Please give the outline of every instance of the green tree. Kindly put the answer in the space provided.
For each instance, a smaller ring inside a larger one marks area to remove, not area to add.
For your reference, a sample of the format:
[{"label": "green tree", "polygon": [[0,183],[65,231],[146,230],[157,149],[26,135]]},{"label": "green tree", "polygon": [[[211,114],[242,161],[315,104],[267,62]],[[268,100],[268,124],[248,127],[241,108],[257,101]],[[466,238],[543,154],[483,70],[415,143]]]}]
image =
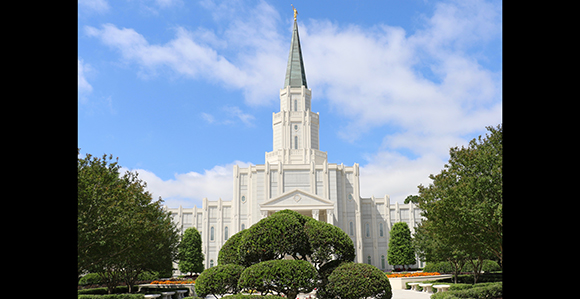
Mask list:
[{"label": "green tree", "polygon": [[407,204],[411,202],[417,204],[419,202],[420,196],[416,195],[410,195],[406,197],[404,201],[404,204]]},{"label": "green tree", "polygon": [[316,286],[316,282],[318,277],[316,269],[308,262],[303,260],[271,260],[255,264],[245,269],[240,277],[238,284],[240,289],[251,290],[255,290],[267,293],[271,291],[286,295],[290,299],[295,299],[298,293],[310,293]]},{"label": "green tree", "polygon": [[408,226],[405,222],[399,222],[394,224],[391,230],[390,235],[389,246],[387,254],[387,259],[389,264],[394,265],[407,265],[415,263],[415,255],[414,248],[412,244],[411,234],[410,230]]},{"label": "green tree", "polygon": [[467,257],[466,253],[459,248],[452,240],[446,240],[435,234],[429,228],[431,223],[428,220],[423,222],[415,228],[415,233],[412,242],[416,252],[417,252],[420,259],[429,263],[435,263],[443,261],[447,261],[451,267],[454,278],[454,282],[457,283],[460,272],[466,261]]},{"label": "green tree", "polygon": [[152,201],[151,194],[145,191],[146,183],[140,180],[137,174],[130,172],[120,175],[119,171],[120,167],[117,162],[112,162],[112,155],[97,158],[87,154],[85,158],[78,158],[77,187],[77,233],[78,275],[90,272],[100,274],[110,293],[120,281],[133,282],[138,275],[145,271],[161,271],[171,264],[177,253],[178,236],[177,231],[168,214],[161,207],[162,200]]},{"label": "green tree", "polygon": [[240,241],[238,252],[243,265],[247,266],[264,261],[283,258],[287,255],[291,256],[295,259],[305,259],[310,253],[310,246],[302,223],[299,217],[292,213],[281,211],[261,220],[247,229],[248,231]]},{"label": "green tree", "polygon": [[422,185],[418,186],[420,197],[419,206],[423,211],[423,215],[429,223],[428,229],[433,237],[442,242],[447,242],[454,245],[456,250],[464,253],[469,263],[476,261],[474,269],[481,268],[482,260],[493,254],[502,266],[503,251],[502,246],[503,230],[502,161],[502,124],[495,127],[485,127],[489,132],[484,138],[480,136],[471,140],[468,147],[455,147],[450,149],[450,159],[440,174],[428,176],[434,181],[426,188]]},{"label": "green tree", "polygon": [[392,292],[390,282],[384,273],[374,266],[368,264],[348,262],[350,263],[343,263],[332,272],[328,279],[328,284],[325,289],[329,294],[328,298],[349,299],[363,299],[367,298],[388,299],[392,298]]},{"label": "green tree", "polygon": [[183,273],[201,273],[204,269],[203,261],[204,259],[204,255],[202,252],[202,244],[201,235],[195,227],[191,227],[186,229],[183,235],[181,242],[179,246],[179,252],[178,257],[179,261],[178,266],[179,270]]}]

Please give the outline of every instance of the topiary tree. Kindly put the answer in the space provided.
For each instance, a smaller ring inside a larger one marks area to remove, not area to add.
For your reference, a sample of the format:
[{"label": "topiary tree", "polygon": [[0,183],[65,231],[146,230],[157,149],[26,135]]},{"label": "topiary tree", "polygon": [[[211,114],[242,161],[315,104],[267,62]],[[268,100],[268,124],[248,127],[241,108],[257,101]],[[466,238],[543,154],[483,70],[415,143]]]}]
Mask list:
[{"label": "topiary tree", "polygon": [[266,294],[271,291],[286,295],[290,299],[295,299],[298,293],[309,293],[316,287],[317,277],[317,271],[309,262],[302,260],[271,260],[255,264],[245,269],[240,277],[238,283],[239,289],[252,290],[256,290]]},{"label": "topiary tree", "polygon": [[387,259],[389,264],[394,265],[407,265],[416,263],[415,254],[414,247],[412,244],[411,234],[410,230],[408,226],[405,222],[399,222],[394,224],[391,230],[390,235],[389,246],[387,254]]},{"label": "topiary tree", "polygon": [[201,273],[204,269],[203,261],[204,259],[204,255],[202,252],[202,246],[201,235],[195,227],[191,227],[186,229],[182,238],[181,242],[179,246],[179,252],[178,257],[179,261],[178,266],[179,270],[183,273]]},{"label": "topiary tree", "polygon": [[244,235],[249,230],[243,230],[231,236],[224,244],[220,250],[218,254],[218,265],[230,264],[234,264],[243,265],[238,251],[239,246]]},{"label": "topiary tree", "polygon": [[343,263],[334,270],[328,278],[328,283],[326,287],[327,296],[332,298],[347,299],[361,299],[373,297],[377,299],[391,299],[392,293],[390,283],[388,279],[384,273],[376,267],[369,264],[348,262],[350,263]]},{"label": "topiary tree", "polygon": [[199,297],[203,298],[209,294],[216,296],[222,296],[225,294],[233,293],[234,294],[239,292],[238,281],[244,269],[243,266],[232,264],[228,264],[224,265],[220,265],[204,270],[195,281],[195,291]]},{"label": "topiary tree", "polygon": [[257,223],[248,228],[248,232],[243,235],[238,248],[241,262],[244,266],[249,266],[253,264],[268,260],[281,259],[288,255],[292,256],[295,259],[305,259],[310,253],[310,246],[302,224],[299,218],[292,213],[287,212],[279,212],[261,220]]},{"label": "topiary tree", "polygon": [[311,251],[310,260],[318,270],[327,263],[336,260],[347,262],[351,262],[354,261],[355,255],[355,249],[351,238],[343,231],[338,227],[328,223],[315,220],[311,218],[305,222],[304,229],[307,236]]}]

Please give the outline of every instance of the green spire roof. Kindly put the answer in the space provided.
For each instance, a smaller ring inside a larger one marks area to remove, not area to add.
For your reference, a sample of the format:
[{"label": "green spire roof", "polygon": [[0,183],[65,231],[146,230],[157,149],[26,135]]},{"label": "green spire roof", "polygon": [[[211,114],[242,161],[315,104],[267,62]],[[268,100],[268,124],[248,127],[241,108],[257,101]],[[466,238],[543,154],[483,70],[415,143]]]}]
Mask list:
[{"label": "green spire roof", "polygon": [[300,44],[297,24],[295,20],[294,25],[290,51],[288,61],[286,74],[285,78],[284,89],[288,86],[294,87],[298,87],[305,86],[307,89],[307,85]]}]

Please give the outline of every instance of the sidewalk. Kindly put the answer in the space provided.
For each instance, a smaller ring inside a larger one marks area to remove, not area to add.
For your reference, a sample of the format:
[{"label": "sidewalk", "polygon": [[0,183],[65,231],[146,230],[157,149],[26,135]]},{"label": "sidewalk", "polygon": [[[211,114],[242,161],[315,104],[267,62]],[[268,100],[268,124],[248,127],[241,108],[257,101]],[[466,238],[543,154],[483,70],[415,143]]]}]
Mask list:
[{"label": "sidewalk", "polygon": [[[392,295],[393,293],[392,299],[429,299],[432,294],[433,293],[426,293],[408,290],[404,290],[398,289],[396,290],[392,290]],[[312,293],[308,294],[299,294],[296,299],[308,299],[309,295],[311,298],[315,298],[315,295]],[[204,298],[207,299],[218,299],[212,295],[209,295]]]},{"label": "sidewalk", "polygon": [[[392,295],[393,293],[392,299],[430,299],[430,296],[434,293],[427,293],[408,290],[396,289],[397,290],[392,290]],[[314,293],[309,293],[311,294],[299,294],[296,299],[303,299],[316,298]]]},{"label": "sidewalk", "polygon": [[392,290],[392,295],[393,293],[392,299],[429,299],[432,294],[433,293],[427,293],[408,290],[396,289],[397,290]]}]

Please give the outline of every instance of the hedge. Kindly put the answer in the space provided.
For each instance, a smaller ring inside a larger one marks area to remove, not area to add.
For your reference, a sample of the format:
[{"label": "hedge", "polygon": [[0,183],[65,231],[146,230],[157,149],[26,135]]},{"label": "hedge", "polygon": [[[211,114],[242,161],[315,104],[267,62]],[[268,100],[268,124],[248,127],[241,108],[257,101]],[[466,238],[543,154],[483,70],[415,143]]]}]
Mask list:
[{"label": "hedge", "polygon": [[439,292],[432,295],[430,299],[453,299],[464,298],[483,299],[503,297],[502,282],[479,284],[474,285],[470,288],[459,290],[450,290],[446,292]]},{"label": "hedge", "polygon": [[[100,287],[98,288],[82,289],[77,291],[79,295],[104,295],[108,293],[106,287]],[[115,294],[123,293],[127,293],[128,291],[128,287],[126,286],[116,286],[113,292]]]},{"label": "hedge", "polygon": [[[426,266],[424,267],[423,271],[426,272],[453,273],[453,267],[450,262],[443,261],[441,262],[428,262]],[[483,260],[482,271],[487,272],[498,271],[502,270],[498,263],[492,260]],[[462,268],[461,272],[473,272],[473,266],[469,263],[465,263]]]}]

